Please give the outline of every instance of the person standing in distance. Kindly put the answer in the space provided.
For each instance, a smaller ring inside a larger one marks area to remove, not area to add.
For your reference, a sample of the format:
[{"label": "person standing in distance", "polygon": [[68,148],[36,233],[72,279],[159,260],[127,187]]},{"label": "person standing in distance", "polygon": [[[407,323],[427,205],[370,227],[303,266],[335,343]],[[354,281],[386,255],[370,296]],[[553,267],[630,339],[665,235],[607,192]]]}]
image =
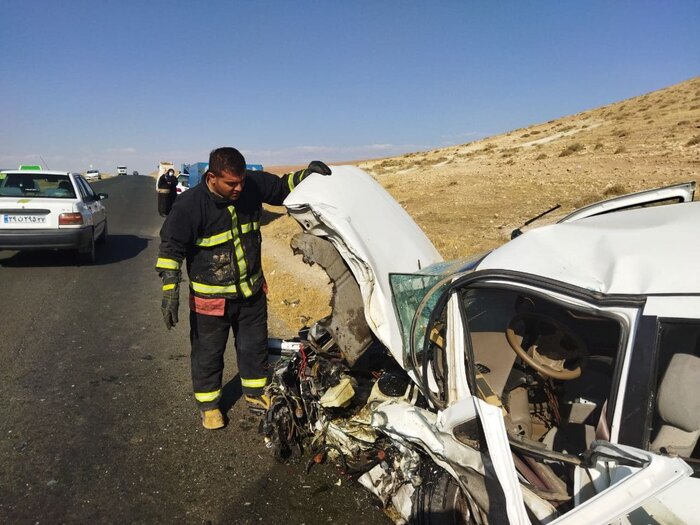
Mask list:
[{"label": "person standing in distance", "polygon": [[161,217],[167,216],[177,195],[177,190],[176,190],[178,181],[172,168],[160,176],[157,183],[158,201],[158,210]]},{"label": "person standing in distance", "polygon": [[312,161],[306,169],[279,177],[262,171],[247,171],[245,159],[239,151],[231,147],[221,147],[210,152],[208,169],[200,183],[178,197],[161,230],[161,241],[156,268],[163,281],[162,313],[168,330],[178,322],[179,290],[182,263],[186,262],[189,281],[191,367],[194,395],[201,413],[203,426],[208,429],[223,428],[224,420],[219,405],[221,395],[224,352],[230,330],[234,333],[239,371],[245,399],[253,413],[269,409],[269,399],[263,393],[267,380],[267,316],[266,285],[261,264],[261,239],[260,224],[263,203],[280,205],[293,189],[312,173],[331,175],[331,169],[321,161]]}]

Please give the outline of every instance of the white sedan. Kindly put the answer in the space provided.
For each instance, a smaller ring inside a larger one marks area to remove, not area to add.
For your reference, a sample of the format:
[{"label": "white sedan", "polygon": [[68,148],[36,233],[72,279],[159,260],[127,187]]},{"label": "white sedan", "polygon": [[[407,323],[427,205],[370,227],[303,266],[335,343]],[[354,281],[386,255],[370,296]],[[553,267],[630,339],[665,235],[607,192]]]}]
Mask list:
[{"label": "white sedan", "polygon": [[184,175],[182,174],[178,176],[178,183],[176,187],[176,190],[178,194],[182,193],[187,190],[189,189],[189,175]]},{"label": "white sedan", "polygon": [[95,244],[107,240],[107,220],[105,208],[101,201],[107,198],[106,193],[96,193],[82,175],[68,172],[20,169],[0,172],[0,250],[27,250],[46,249],[77,250],[84,262],[95,262]]}]

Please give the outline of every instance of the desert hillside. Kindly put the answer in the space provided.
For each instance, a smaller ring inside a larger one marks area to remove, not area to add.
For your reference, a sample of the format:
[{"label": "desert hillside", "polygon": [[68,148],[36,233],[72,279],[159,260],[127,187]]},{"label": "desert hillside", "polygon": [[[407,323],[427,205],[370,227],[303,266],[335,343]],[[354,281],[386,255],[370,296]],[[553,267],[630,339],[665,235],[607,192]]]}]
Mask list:
[{"label": "desert hillside", "polygon": [[[463,257],[490,250],[507,240],[511,229],[556,204],[562,204],[561,212],[567,212],[587,204],[620,194],[691,180],[700,181],[700,76],[674,86],[620,102],[470,143],[424,152],[411,153],[397,157],[359,162],[358,166],[369,172],[385,187],[419,224],[446,259]],[[292,262],[287,240],[299,229],[290,217],[281,217],[264,227],[266,273],[270,282],[270,307],[293,331],[309,319],[314,320],[328,312],[328,292],[323,273],[303,271],[299,256]]]}]

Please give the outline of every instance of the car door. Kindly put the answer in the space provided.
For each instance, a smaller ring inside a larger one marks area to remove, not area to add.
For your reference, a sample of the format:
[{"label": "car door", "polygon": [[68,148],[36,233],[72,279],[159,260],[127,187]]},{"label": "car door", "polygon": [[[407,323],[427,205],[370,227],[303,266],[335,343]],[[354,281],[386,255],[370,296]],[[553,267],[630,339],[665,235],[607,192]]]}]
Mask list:
[{"label": "car door", "polygon": [[572,222],[589,217],[622,210],[653,205],[670,204],[693,201],[696,184],[694,180],[687,182],[625,195],[591,204],[575,211],[558,221],[558,223]]},{"label": "car door", "polygon": [[100,208],[96,199],[96,195],[87,182],[82,176],[76,176],[76,182],[79,187],[81,196],[86,209],[90,216],[89,223],[92,224],[95,229],[95,236],[99,235],[99,230],[102,220]]},{"label": "car door", "polygon": [[[414,333],[411,338],[412,362],[420,366],[414,374],[420,378],[422,389],[439,409],[434,423],[418,432],[416,424],[407,424],[404,430],[397,421],[391,422],[394,432],[405,432],[410,441],[420,444],[437,463],[457,477],[464,473],[472,442],[478,433],[464,441],[465,427],[475,429],[477,419],[482,430],[480,449],[487,450],[492,464],[492,475],[498,482],[504,498],[509,523],[530,523],[525,508],[545,523],[609,523],[619,519],[621,523],[639,523],[654,509],[661,509],[669,516],[683,515],[677,501],[691,494],[694,486],[685,481],[693,470],[679,458],[667,457],[630,447],[595,440],[585,455],[589,459],[575,470],[576,482],[567,489],[574,499],[574,507],[562,514],[536,494],[531,485],[523,483],[513,460],[513,445],[504,423],[504,409],[498,400],[483,395],[491,389],[484,389],[486,373],[482,361],[475,367],[474,346],[466,318],[465,293],[473,277],[466,275],[461,280],[465,285],[460,288],[456,279],[447,287],[439,283],[425,296],[412,324]],[[484,319],[480,313],[482,335],[494,330],[494,319]],[[483,313],[485,307],[499,307],[498,296],[495,301],[488,305],[482,301],[475,310]],[[494,340],[489,339],[489,352],[498,352]],[[473,285],[481,288],[485,283],[475,276]],[[505,286],[511,291],[517,283],[510,283]],[[495,367],[500,358],[488,365]]]},{"label": "car door", "polygon": [[93,211],[96,215],[95,225],[96,223],[97,235],[102,235],[106,224],[106,209],[101,199],[88,182],[84,181],[87,188],[88,196],[92,201],[93,207]]}]

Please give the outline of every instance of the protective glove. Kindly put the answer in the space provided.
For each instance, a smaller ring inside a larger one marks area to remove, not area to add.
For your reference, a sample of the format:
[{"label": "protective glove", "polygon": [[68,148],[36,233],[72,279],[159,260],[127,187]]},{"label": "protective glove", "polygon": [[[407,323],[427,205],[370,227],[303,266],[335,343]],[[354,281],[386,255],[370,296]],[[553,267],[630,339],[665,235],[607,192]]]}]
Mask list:
[{"label": "protective glove", "polygon": [[179,297],[179,284],[181,280],[181,271],[166,270],[161,273],[163,284],[163,295],[161,309],[166,327],[170,329],[178,323]]},{"label": "protective glove", "polygon": [[318,173],[325,176],[331,175],[332,171],[326,164],[321,161],[317,160],[310,162],[306,170],[307,174],[312,173]]},{"label": "protective glove", "polygon": [[331,169],[324,163],[320,161],[312,161],[307,168],[287,175],[290,180],[289,185],[290,189],[294,189],[299,183],[312,173],[318,173],[325,176],[331,175]]}]

